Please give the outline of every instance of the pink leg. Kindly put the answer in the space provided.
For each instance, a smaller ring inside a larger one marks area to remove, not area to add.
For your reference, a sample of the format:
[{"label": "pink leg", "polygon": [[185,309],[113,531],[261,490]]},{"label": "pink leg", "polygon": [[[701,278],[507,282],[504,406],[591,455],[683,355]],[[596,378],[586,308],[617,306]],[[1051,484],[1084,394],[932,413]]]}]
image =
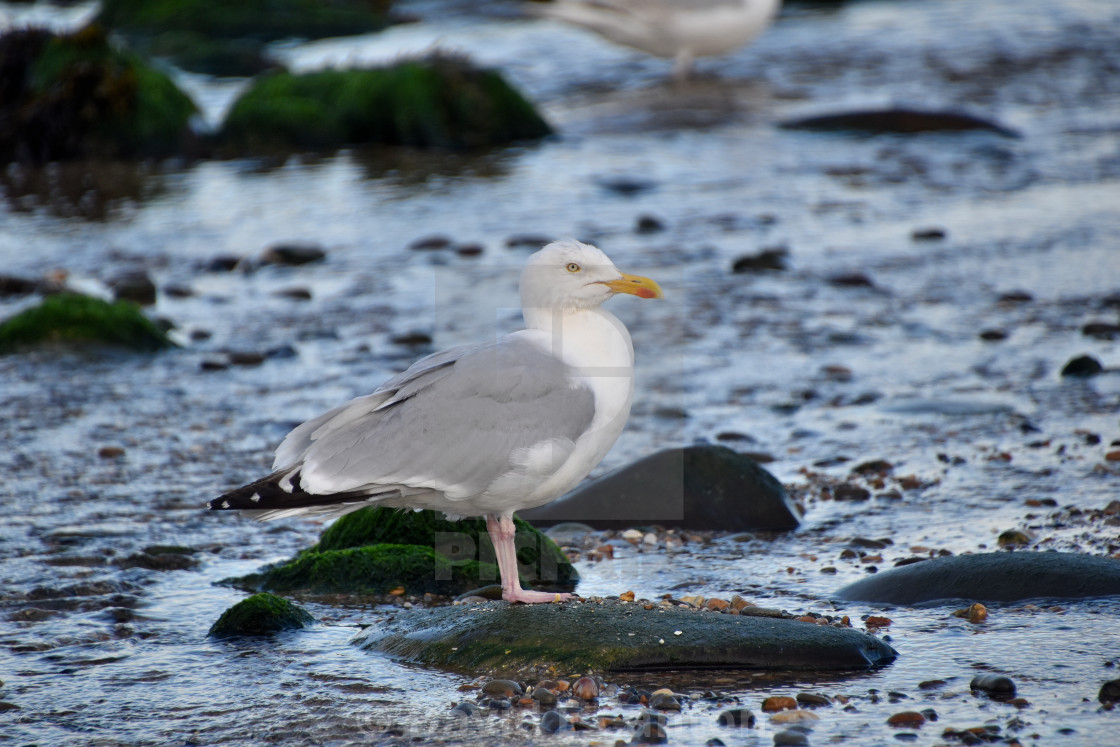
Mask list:
[{"label": "pink leg", "polygon": [[515,527],[512,517],[505,515],[498,517],[489,514],[486,518],[488,531],[495,548],[500,572],[503,599],[511,603],[546,603],[563,601],[571,598],[572,594],[543,592],[521,589],[514,541]]}]

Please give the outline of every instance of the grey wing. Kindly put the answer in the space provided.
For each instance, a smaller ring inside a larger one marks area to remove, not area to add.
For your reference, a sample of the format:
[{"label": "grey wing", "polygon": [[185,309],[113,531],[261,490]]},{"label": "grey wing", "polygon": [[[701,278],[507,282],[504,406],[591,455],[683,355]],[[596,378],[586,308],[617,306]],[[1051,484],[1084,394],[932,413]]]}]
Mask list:
[{"label": "grey wing", "polygon": [[314,422],[314,428],[296,435],[292,446],[310,440],[299,459],[302,488],[317,495],[375,489],[379,486],[404,486],[442,491],[451,501],[481,494],[495,481],[515,470],[523,456],[541,446],[562,461],[590,425],[595,411],[593,393],[582,384],[574,384],[568,366],[523,340],[509,336],[493,343],[460,348],[424,359],[368,397],[360,398]]}]

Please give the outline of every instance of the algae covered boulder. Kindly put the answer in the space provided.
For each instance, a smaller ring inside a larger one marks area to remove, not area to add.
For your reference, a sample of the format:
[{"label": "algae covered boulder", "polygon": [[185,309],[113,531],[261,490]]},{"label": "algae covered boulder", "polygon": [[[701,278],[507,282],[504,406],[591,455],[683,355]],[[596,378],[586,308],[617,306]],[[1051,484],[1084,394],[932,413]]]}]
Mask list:
[{"label": "algae covered boulder", "polygon": [[463,149],[486,147],[549,135],[552,129],[526,100],[495,71],[477,68],[464,57],[436,53],[421,59],[404,60],[390,67],[370,69],[328,70],[303,74],[279,73],[262,76],[232,107],[219,134],[223,150],[230,155],[283,152],[301,149],[328,149],[357,144],[376,144]]},{"label": "algae covered boulder", "polygon": [[208,637],[225,638],[243,636],[267,636],[286,630],[301,629],[314,622],[315,618],[305,610],[287,600],[269,593],[258,593],[236,604],[224,612],[209,630]]},{"label": "algae covered boulder", "polygon": [[87,158],[121,158],[163,156],[180,151],[194,140],[188,123],[197,110],[193,103],[168,77],[133,54],[113,48],[101,27],[91,26],[71,34],[57,35],[41,29],[18,29],[0,36],[0,162],[40,163]]},{"label": "algae covered boulder", "polygon": [[884,641],[854,629],[818,625],[797,620],[721,614],[669,605],[644,605],[611,600],[575,600],[559,604],[509,605],[498,602],[414,610],[368,628],[355,642],[363,648],[395,656],[412,663],[471,674],[485,671],[511,673],[641,671],[700,669],[827,671],[865,669],[890,663],[898,654]]},{"label": "algae covered boulder", "polygon": [[0,355],[39,345],[58,343],[76,344],[93,343],[115,345],[143,352],[152,352],[175,346],[166,334],[142,313],[136,304],[126,301],[111,303],[99,299],[78,294],[64,293],[45,297],[40,305],[28,309],[0,323]]},{"label": "algae covered boulder", "polygon": [[[434,512],[367,507],[341,517],[321,535],[320,542],[289,560],[267,567],[258,573],[226,581],[240,588],[290,593],[332,594],[336,593],[385,594],[402,586],[407,594],[454,595],[499,581],[495,553],[482,519],[449,521]],[[540,532],[518,519],[516,541],[523,585],[550,590],[572,590],[579,575],[558,547]]]}]

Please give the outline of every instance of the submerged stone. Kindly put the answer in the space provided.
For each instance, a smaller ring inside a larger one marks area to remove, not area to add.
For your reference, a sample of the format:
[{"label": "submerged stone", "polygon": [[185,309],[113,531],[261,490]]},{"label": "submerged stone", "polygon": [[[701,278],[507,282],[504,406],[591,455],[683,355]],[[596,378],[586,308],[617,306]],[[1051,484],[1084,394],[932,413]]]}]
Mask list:
[{"label": "submerged stone", "polygon": [[239,602],[224,612],[209,630],[208,636],[219,638],[243,636],[268,636],[285,630],[302,629],[316,620],[305,610],[287,600],[268,593],[258,593]]},{"label": "submerged stone", "polygon": [[113,48],[101,27],[91,26],[67,35],[56,35],[41,29],[19,29],[0,36],[0,163],[23,162],[36,164],[75,159],[163,156],[180,151],[195,139],[188,124],[197,111],[193,102],[165,75],[133,54]]},{"label": "submerged stone", "polygon": [[331,149],[347,145],[369,143],[459,149],[486,147],[550,135],[552,130],[531,105],[496,71],[478,68],[463,57],[435,53],[421,59],[407,59],[385,68],[345,70],[326,70],[304,74],[278,73],[261,77],[232,107],[219,136],[227,154],[284,152],[301,149]]},{"label": "submerged stone", "polygon": [[915,133],[980,130],[993,132],[1008,137],[1019,137],[1015,131],[992,121],[966,113],[950,111],[922,110],[899,108],[890,108],[879,110],[864,110],[794,119],[781,123],[782,128],[822,131],[847,131],[854,132],[911,134]]},{"label": "submerged stone", "polygon": [[471,674],[481,672],[543,672],[554,666],[557,671],[646,671],[670,669],[748,669],[821,671],[825,670],[864,669],[889,663],[898,655],[889,645],[860,631],[810,624],[794,620],[735,616],[658,606],[648,611],[641,605],[609,601],[598,603],[574,601],[561,604],[511,605],[499,602],[415,610],[366,630],[355,642],[364,648],[392,655],[409,662]]},{"label": "submerged stone", "polygon": [[120,346],[139,351],[149,352],[175,346],[165,333],[144,315],[136,304],[126,301],[111,303],[83,295],[66,293],[48,296],[37,306],[23,311],[0,324],[0,354],[10,353],[24,348],[53,343],[100,343]]},{"label": "submerged stone", "polygon": [[1120,595],[1120,559],[1071,553],[1018,551],[1009,553],[986,553],[935,558],[885,571],[845,586],[835,596],[844,600],[906,605],[943,600],[977,600],[985,602],[1010,602],[1034,598],[1085,598]]},{"label": "submerged stone", "polygon": [[620,529],[651,524],[700,530],[748,531],[753,530],[792,530],[800,524],[800,512],[789,498],[780,482],[756,462],[726,447],[699,445],[658,452],[582,486],[560,500],[519,514],[541,526],[576,520],[597,529]]}]

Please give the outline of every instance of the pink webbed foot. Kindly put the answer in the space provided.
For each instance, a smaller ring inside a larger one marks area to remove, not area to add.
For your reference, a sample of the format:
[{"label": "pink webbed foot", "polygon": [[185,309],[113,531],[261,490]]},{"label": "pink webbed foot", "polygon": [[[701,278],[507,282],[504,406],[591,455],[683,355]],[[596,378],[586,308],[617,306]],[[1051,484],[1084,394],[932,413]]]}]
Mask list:
[{"label": "pink webbed foot", "polygon": [[557,603],[571,599],[573,595],[569,593],[558,593],[518,589],[511,590],[503,590],[503,599],[508,602],[513,603],[535,604],[540,603]]}]

